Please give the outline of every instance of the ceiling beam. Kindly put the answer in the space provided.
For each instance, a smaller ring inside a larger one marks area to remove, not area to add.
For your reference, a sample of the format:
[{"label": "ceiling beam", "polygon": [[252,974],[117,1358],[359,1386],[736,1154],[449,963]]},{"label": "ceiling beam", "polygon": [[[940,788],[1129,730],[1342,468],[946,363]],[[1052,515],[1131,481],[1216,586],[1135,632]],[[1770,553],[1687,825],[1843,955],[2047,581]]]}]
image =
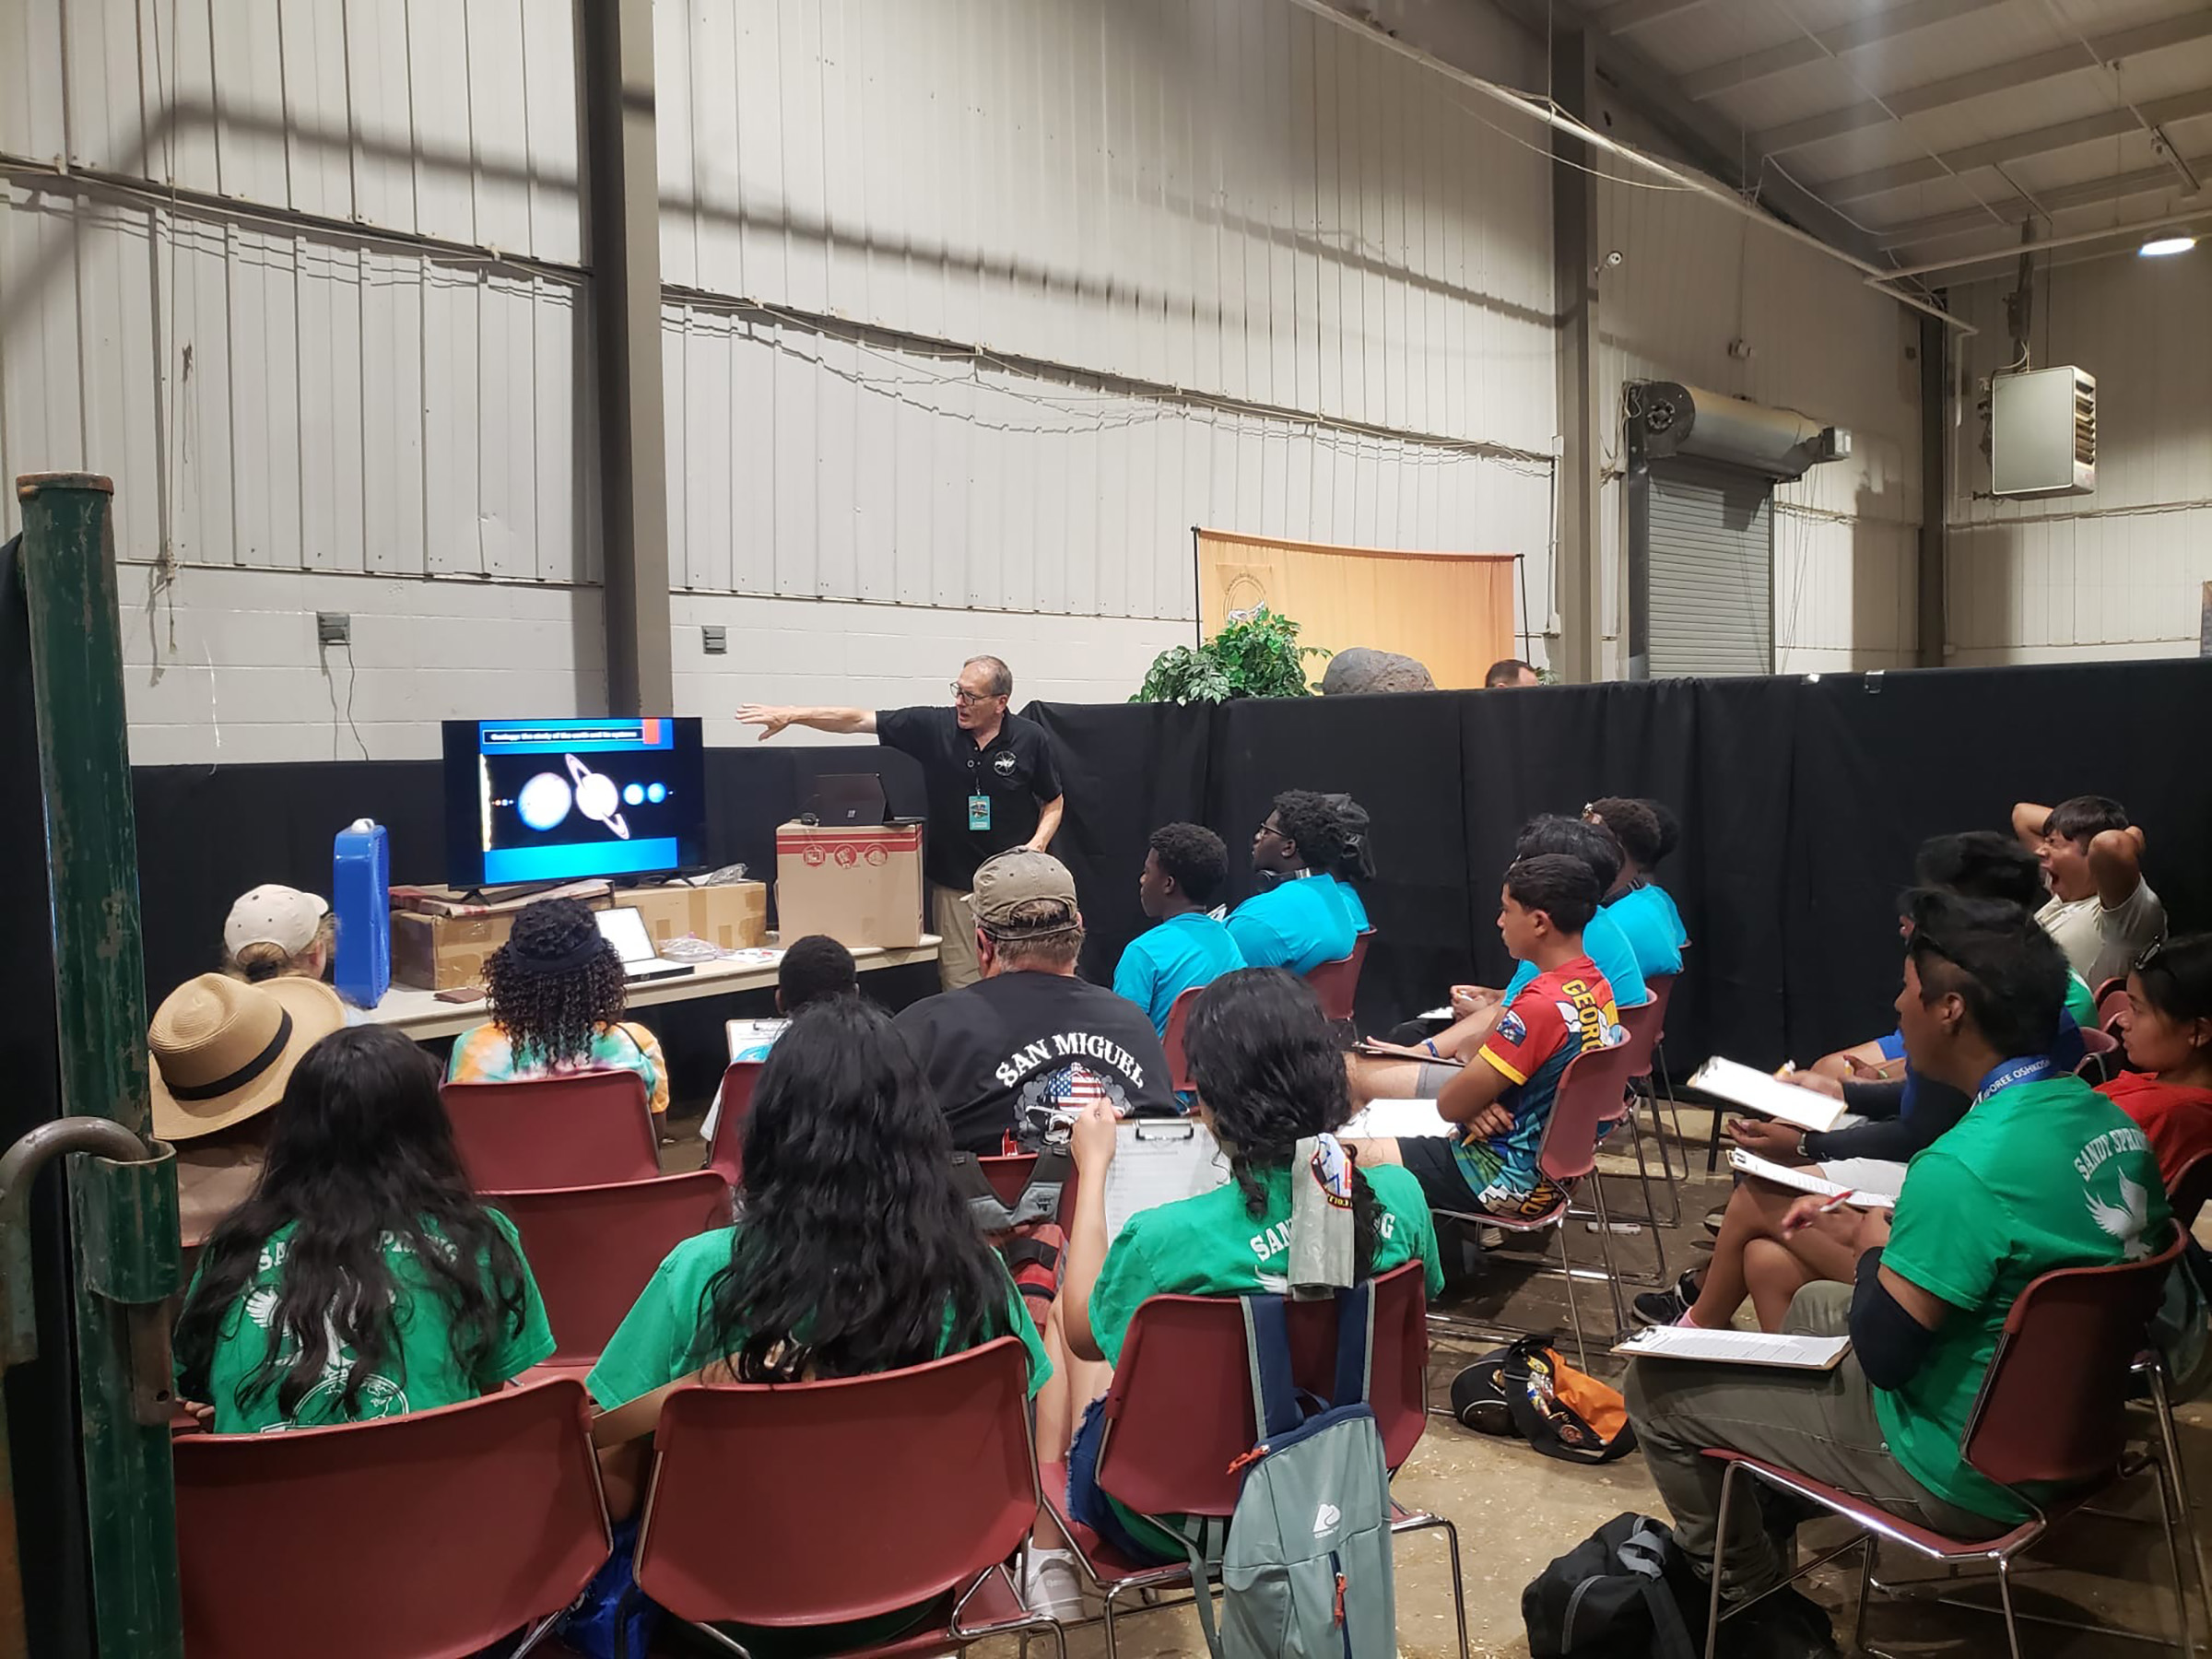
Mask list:
[{"label": "ceiling beam", "polygon": [[1760,51],[1680,76],[1681,92],[1693,100],[1702,100],[1786,71],[2005,4],[2007,0],[1910,0],[1818,33],[1806,33]]},{"label": "ceiling beam", "polygon": [[1848,202],[1986,167],[2001,166],[2036,156],[2141,131],[2136,110],[2152,125],[2212,115],[2212,88],[2112,111],[1959,148],[1936,157],[1917,159],[1821,182],[1816,187],[1830,202]]},{"label": "ceiling beam", "polygon": [[1762,154],[1778,154],[1981,97],[2027,87],[2047,79],[2212,36],[2212,8],[2203,8],[2173,18],[2089,38],[2087,51],[2076,42],[1919,86],[1902,88],[1780,126],[1753,137],[1754,149]]},{"label": "ceiling beam", "polygon": [[[2176,182],[2171,167],[2162,165],[2038,192],[2034,206],[2018,198],[2001,200],[1994,205],[2004,222],[2015,225],[2038,215],[2039,208],[2052,214],[2171,189]],[[1878,239],[1883,249],[1922,244],[1992,227],[1990,209],[1976,206],[1881,228]],[[2184,159],[2194,171],[2212,168],[2212,155]]]},{"label": "ceiling beam", "polygon": [[1620,0],[1619,4],[1609,6],[1591,18],[1591,28],[1605,34],[1618,35],[1701,7],[1708,0]]}]

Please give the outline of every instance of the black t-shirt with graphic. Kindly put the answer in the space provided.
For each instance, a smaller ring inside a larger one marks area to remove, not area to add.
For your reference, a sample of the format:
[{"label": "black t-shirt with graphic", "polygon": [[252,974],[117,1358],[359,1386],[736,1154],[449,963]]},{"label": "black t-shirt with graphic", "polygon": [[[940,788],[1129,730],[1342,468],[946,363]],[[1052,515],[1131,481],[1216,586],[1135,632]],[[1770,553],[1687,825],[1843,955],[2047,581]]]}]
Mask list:
[{"label": "black t-shirt with graphic", "polygon": [[955,1147],[984,1156],[1001,1152],[1006,1134],[1025,1123],[1030,1107],[1078,1109],[1092,1100],[1104,1099],[1124,1114],[1168,1115],[1177,1111],[1161,1042],[1144,1009],[1114,993],[1079,979],[1041,971],[1014,971],[917,1002],[895,1017],[950,1125]]},{"label": "black t-shirt with graphic", "polygon": [[[1040,725],[1008,712],[990,744],[981,747],[958,725],[954,711],[947,705],[877,711],[877,735],[881,744],[914,757],[924,772],[927,802],[925,874],[935,884],[960,891],[971,890],[975,872],[990,856],[1025,844],[1037,830],[1040,804],[1058,798],[1063,793],[1048,736]],[[971,828],[970,796],[987,798],[990,822],[986,828]]]}]

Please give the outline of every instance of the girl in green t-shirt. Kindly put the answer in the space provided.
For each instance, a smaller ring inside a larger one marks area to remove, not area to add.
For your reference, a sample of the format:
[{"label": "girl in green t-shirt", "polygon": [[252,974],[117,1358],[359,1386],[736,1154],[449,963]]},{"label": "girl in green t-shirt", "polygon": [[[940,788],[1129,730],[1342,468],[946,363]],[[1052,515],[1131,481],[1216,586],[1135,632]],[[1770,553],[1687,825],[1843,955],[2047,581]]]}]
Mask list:
[{"label": "girl in green t-shirt", "polygon": [[386,1027],[353,1027],[321,1039],[299,1060],[274,1112],[267,1160],[252,1196],[208,1237],[175,1331],[176,1376],[182,1397],[210,1406],[216,1432],[254,1432],[359,1420],[462,1402],[496,1389],[554,1351],[544,1308],[510,1221],[476,1201],[453,1145],[433,1062],[411,1041]]}]

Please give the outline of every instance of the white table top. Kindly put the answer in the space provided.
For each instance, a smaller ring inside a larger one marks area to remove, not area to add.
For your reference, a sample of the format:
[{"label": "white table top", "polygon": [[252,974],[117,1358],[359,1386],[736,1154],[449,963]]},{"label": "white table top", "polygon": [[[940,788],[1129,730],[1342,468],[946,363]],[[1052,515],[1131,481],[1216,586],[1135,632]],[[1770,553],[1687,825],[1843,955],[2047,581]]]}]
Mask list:
[{"label": "white table top", "polygon": [[[771,948],[734,959],[700,963],[690,974],[634,983],[628,988],[627,1006],[630,1010],[660,1004],[775,987],[781,951]],[[375,1008],[358,1015],[359,1022],[388,1025],[418,1041],[461,1034],[484,1022],[488,1009],[482,997],[463,1004],[440,1000],[437,992],[394,984]],[[940,938],[924,933],[917,946],[900,947],[862,947],[852,949],[859,972],[938,960]]]}]

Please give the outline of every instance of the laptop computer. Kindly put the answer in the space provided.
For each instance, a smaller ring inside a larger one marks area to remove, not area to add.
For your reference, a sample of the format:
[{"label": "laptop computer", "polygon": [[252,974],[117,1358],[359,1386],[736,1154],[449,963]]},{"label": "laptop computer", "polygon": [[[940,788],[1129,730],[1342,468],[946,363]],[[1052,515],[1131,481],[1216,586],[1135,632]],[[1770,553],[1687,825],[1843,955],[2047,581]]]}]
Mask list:
[{"label": "laptop computer", "polygon": [[877,827],[887,823],[887,797],[879,773],[824,774],[817,778],[807,806],[816,822],[826,828]]},{"label": "laptop computer", "polygon": [[659,957],[641,912],[630,906],[594,912],[594,919],[603,937],[614,946],[623,963],[627,980],[633,983],[667,979],[693,973],[694,964],[675,962]]}]

